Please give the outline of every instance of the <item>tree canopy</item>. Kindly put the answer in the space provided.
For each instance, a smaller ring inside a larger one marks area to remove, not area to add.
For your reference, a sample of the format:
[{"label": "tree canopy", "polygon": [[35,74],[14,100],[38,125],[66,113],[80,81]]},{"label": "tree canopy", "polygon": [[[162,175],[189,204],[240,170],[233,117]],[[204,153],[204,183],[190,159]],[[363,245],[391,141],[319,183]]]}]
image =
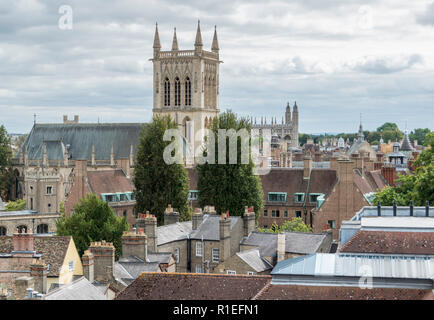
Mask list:
[{"label": "tree canopy", "polygon": [[177,129],[177,124],[169,117],[160,117],[156,116],[148,126],[144,126],[141,132],[135,166],[134,181],[136,189],[135,193],[136,199],[136,212],[144,212],[149,211],[156,216],[159,224],[163,224],[164,214],[165,210],[169,204],[179,212],[181,221],[190,220],[190,211],[188,205],[188,199],[189,185],[187,172],[183,165],[178,163],[166,164],[163,157],[164,149],[173,141],[163,141],[164,132],[168,129]]},{"label": "tree canopy", "polygon": [[415,165],[418,166],[413,175],[399,175],[395,185],[384,188],[381,192],[376,193],[374,197],[374,203],[380,202],[383,205],[392,205],[395,200],[397,205],[406,206],[413,200],[415,206],[423,206],[428,200],[430,204],[434,204],[434,153],[433,149],[434,145],[434,133],[429,133],[426,138],[426,144],[429,148],[421,152],[415,162]]},{"label": "tree canopy", "polygon": [[25,209],[26,207],[26,200],[22,199],[19,199],[15,201],[10,201],[5,205],[6,211],[20,211]]},{"label": "tree canopy", "polygon": [[219,164],[218,158],[219,156],[218,146],[219,142],[218,129],[233,129],[237,132],[242,129],[246,129],[250,137],[251,128],[247,118],[239,118],[230,110],[221,114],[213,120],[211,131],[213,132],[215,139],[207,139],[204,150],[205,156],[212,147],[211,143],[214,143],[215,157],[215,164],[207,163],[197,164],[198,176],[198,180],[199,202],[202,207],[208,205],[213,205],[218,213],[229,211],[231,215],[238,216],[243,215],[245,207],[253,206],[257,217],[263,206],[263,195],[260,177],[254,174],[254,165],[250,148],[248,151],[248,158],[246,163],[242,163],[241,141],[241,137],[237,137],[237,146],[236,163],[230,163],[229,141],[229,137],[226,137],[226,160],[225,164]]},{"label": "tree canopy", "polygon": [[277,225],[275,221],[270,228],[258,228],[258,232],[280,233],[284,231],[299,232],[303,232],[310,233],[312,232],[312,228],[304,223],[303,219],[299,217],[295,217],[290,220],[286,221],[282,226]]},{"label": "tree canopy", "polygon": [[0,195],[4,201],[5,200],[9,199],[10,191],[13,182],[12,163],[12,151],[10,145],[10,137],[9,137],[5,127],[2,124],[0,127]]},{"label": "tree canopy", "polygon": [[57,231],[57,235],[71,235],[81,257],[86,249],[87,250],[91,242],[100,241],[104,240],[108,242],[112,242],[115,248],[116,259],[119,258],[122,252],[122,244],[121,239],[123,232],[129,230],[129,227],[125,217],[119,217],[115,215],[111,207],[104,201],[95,194],[90,194],[80,200],[80,202],[74,206],[74,214],[68,217],[65,216],[64,207],[61,206],[62,217],[56,222]]}]

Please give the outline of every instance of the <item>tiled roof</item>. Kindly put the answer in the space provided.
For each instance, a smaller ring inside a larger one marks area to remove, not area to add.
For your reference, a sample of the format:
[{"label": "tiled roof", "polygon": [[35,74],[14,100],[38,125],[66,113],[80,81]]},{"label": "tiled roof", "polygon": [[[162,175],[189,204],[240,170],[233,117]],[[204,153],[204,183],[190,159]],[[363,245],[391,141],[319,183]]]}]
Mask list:
[{"label": "tiled roof", "polygon": [[92,191],[98,194],[106,193],[127,192],[131,192],[135,190],[134,185],[131,180],[127,178],[122,170],[118,169],[114,170],[90,171],[87,172],[88,178],[88,182],[91,187]]},{"label": "tiled roof", "polygon": [[[60,270],[64,262],[66,253],[70,243],[72,240],[72,236],[35,236],[34,245],[36,253],[42,254],[42,261],[46,264],[50,265],[48,276],[50,277],[59,276]],[[0,239],[0,253],[10,253],[13,249],[12,236],[2,236]]]},{"label": "tiled roof", "polygon": [[257,272],[261,272],[272,269],[272,265],[265,260],[260,257],[260,254],[258,249],[249,249],[251,250],[247,250],[236,253],[239,257]]},{"label": "tiled roof", "polygon": [[431,297],[432,298],[431,290],[415,289],[381,288],[363,289],[358,287],[330,286],[311,286],[289,285],[271,285],[257,298],[260,300],[419,300]]},{"label": "tiled roof", "polygon": [[[268,174],[260,176],[265,199],[267,199],[268,192],[287,192],[287,204],[294,205],[294,193],[306,193],[308,182],[308,180],[303,179],[303,169],[283,168],[272,168]],[[335,183],[337,178],[335,170],[325,169],[312,169],[308,193],[323,193],[327,196],[331,191]],[[305,201],[309,201],[307,197]]]},{"label": "tiled roof", "polygon": [[57,289],[52,291],[45,295],[45,300],[107,300],[106,296],[97,288],[92,284],[84,277],[83,277],[66,285],[62,286]]},{"label": "tiled roof", "polygon": [[162,245],[171,242],[186,239],[188,235],[192,232],[192,221],[187,221],[185,222],[179,222],[171,224],[165,225],[157,227],[157,245]]},{"label": "tiled roof", "polygon": [[142,273],[139,277],[117,296],[115,300],[247,300],[251,299],[271,280],[270,276],[227,275],[213,274],[173,273],[172,273]]},{"label": "tiled roof", "polygon": [[[320,234],[296,232],[285,232],[285,253],[307,254],[311,254],[315,253],[323,242],[327,235],[325,234]],[[242,244],[257,246],[259,249],[261,256],[266,257],[275,257],[277,254],[277,234],[254,231],[249,234],[247,238],[242,241]]]},{"label": "tiled roof", "polygon": [[[197,229],[192,231],[191,235],[191,239],[199,239],[210,240],[220,240],[219,225],[219,221],[222,217],[219,215],[204,215],[203,222],[199,225]],[[230,216],[230,229],[232,230],[241,217],[237,216]]]},{"label": "tiled roof", "polygon": [[411,254],[434,255],[434,232],[397,232],[375,231],[369,231],[361,230],[341,248],[340,252],[357,253],[370,253],[393,254]]}]

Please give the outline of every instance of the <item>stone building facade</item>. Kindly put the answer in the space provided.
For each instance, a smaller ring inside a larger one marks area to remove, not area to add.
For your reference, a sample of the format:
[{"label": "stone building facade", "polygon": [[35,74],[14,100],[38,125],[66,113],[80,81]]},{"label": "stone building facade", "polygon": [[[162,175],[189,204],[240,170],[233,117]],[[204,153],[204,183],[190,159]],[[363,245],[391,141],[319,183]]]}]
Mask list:
[{"label": "stone building facade", "polygon": [[[179,50],[177,38],[175,29],[171,51],[161,51],[161,45],[157,25],[155,30],[154,45],[154,54],[152,59],[153,65],[153,111],[154,115],[163,116],[169,115],[177,123],[179,128],[188,142],[193,143],[199,130],[210,126],[213,119],[219,115],[219,64],[223,61],[219,61],[219,48],[216,29],[214,35],[211,51],[203,50],[203,45],[200,24],[198,24],[194,46],[194,50]],[[203,143],[203,134],[198,136],[197,143]]]}]

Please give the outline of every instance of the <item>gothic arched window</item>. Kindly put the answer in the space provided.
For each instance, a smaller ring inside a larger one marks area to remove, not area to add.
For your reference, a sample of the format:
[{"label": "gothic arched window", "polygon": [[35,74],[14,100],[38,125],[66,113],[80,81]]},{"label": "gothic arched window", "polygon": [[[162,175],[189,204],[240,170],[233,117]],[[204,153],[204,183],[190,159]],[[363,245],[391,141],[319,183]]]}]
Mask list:
[{"label": "gothic arched window", "polygon": [[180,81],[178,77],[176,77],[175,80],[175,106],[180,106],[181,96],[181,90]]},{"label": "gothic arched window", "polygon": [[187,106],[191,106],[191,82],[188,76],[185,81],[185,105]]},{"label": "gothic arched window", "polygon": [[164,106],[170,106],[170,82],[168,78],[166,78],[164,84]]}]

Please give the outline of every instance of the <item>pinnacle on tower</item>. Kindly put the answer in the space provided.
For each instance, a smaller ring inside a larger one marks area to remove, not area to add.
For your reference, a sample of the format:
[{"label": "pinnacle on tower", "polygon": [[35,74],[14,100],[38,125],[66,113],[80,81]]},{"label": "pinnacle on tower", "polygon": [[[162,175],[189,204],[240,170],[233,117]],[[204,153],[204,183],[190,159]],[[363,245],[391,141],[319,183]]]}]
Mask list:
[{"label": "pinnacle on tower", "polygon": [[202,47],[203,46],[201,34],[200,25],[200,20],[198,20],[197,32],[196,34],[195,45],[194,43],[195,48],[200,47]]},{"label": "pinnacle on tower", "polygon": [[172,46],[172,51],[176,51],[179,50],[177,39],[176,32],[176,28],[174,28],[174,32]]},{"label": "pinnacle on tower", "polygon": [[158,25],[156,22],[156,27],[155,31],[154,40],[153,48],[156,49],[161,49],[161,46],[159,36],[158,29]]},{"label": "pinnacle on tower", "polygon": [[219,49],[218,41],[217,36],[216,25],[215,28],[213,39],[212,46],[211,48],[212,52],[218,53]]}]

